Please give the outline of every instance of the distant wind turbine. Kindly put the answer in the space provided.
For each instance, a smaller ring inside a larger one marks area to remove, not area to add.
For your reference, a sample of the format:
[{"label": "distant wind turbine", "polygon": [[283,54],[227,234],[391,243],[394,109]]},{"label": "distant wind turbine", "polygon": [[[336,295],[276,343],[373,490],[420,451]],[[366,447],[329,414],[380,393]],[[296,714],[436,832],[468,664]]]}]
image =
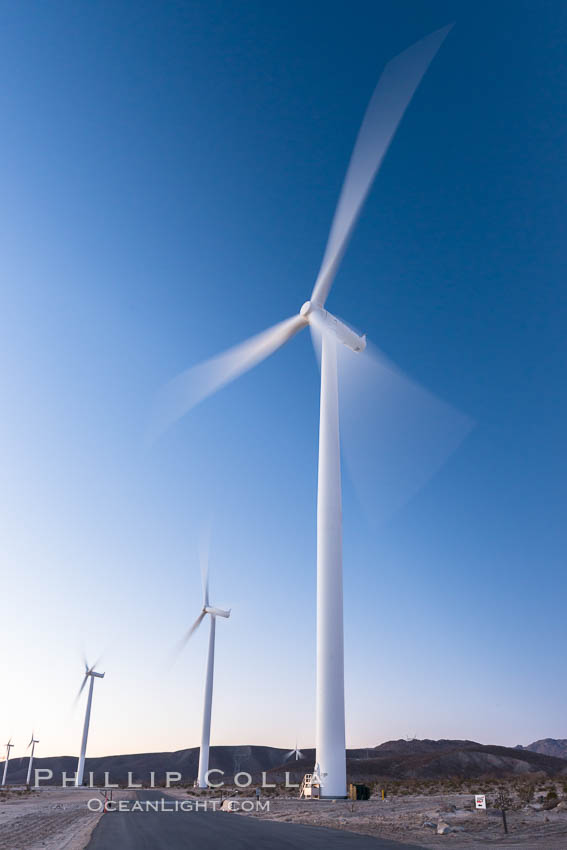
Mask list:
[{"label": "distant wind turbine", "polygon": [[[321,346],[321,369],[317,519],[317,662],[316,685],[316,766],[323,787],[321,796],[332,798],[346,797],[346,762],[345,737],[341,482],[339,420],[338,355],[356,360],[359,376],[365,361],[366,335],[360,335],[325,309],[326,300],[360,211],[404,113],[427,69],[451,28],[445,27],[419,41],[387,64],[370,101],[358,135],[339,199],[322,262],[311,296],[297,314],[215,357],[177,376],[162,390],[150,431],[150,437],[154,439],[198,403],[274,353],[300,331],[309,326],[317,346]],[[382,361],[377,364],[381,393],[395,397],[401,404],[391,430],[395,438],[403,438],[408,430],[408,407],[404,405],[410,395],[424,397],[425,393]],[[379,469],[376,478],[389,493],[398,480],[382,476]],[[363,404],[351,411],[359,421],[368,424]],[[468,423],[458,441],[446,445],[446,458],[470,428]],[[440,402],[435,410],[440,416],[432,423],[434,432],[444,414]],[[370,429],[373,444],[381,443],[381,432]]]},{"label": "distant wind turbine", "polygon": [[6,745],[6,754],[3,772],[2,786],[5,786],[6,782],[7,770],[10,757],[10,750],[14,745],[11,738]]},{"label": "distant wind turbine", "polygon": [[78,700],[85,686],[88,679],[90,678],[89,690],[88,695],[80,754],[78,762],[76,781],[76,786],[81,786],[83,783],[85,758],[86,752],[91,710],[93,693],[94,679],[104,677],[105,673],[101,673],[95,672],[95,668],[98,663],[98,660],[90,669],[85,658],[85,671],[84,678],[76,698]]},{"label": "distant wind turbine", "polygon": [[226,618],[230,617],[231,609],[225,610],[210,606],[209,601],[209,573],[208,540],[206,546],[201,547],[201,562],[203,601],[203,606],[201,612],[178,646],[179,651],[185,646],[207,615],[210,617],[210,626],[208,651],[205,682],[204,701],[202,725],[202,733],[198,772],[198,788],[208,788],[207,775],[209,767],[209,754],[211,719],[214,669],[215,635],[216,617]]},{"label": "distant wind turbine", "polygon": [[299,749],[298,750],[297,741],[296,744],[295,749],[292,750],[287,753],[285,757],[285,761],[288,761],[291,757],[295,756],[296,761],[303,757],[303,755]]},{"label": "distant wind turbine", "polygon": [[27,774],[26,785],[30,786],[30,781],[33,762],[34,756],[35,744],[40,742],[34,737],[34,733],[32,730],[32,735],[29,743],[27,749],[31,747],[31,751],[29,759],[28,770]]}]

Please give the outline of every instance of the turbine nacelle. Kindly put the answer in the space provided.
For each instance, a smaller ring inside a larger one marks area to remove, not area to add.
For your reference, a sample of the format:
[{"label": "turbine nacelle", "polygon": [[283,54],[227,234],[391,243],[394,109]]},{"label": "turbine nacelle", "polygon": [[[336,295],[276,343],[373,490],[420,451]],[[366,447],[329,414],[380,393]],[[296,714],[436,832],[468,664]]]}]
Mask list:
[{"label": "turbine nacelle", "polygon": [[202,609],[205,614],[209,614],[213,616],[218,616],[226,618],[230,618],[231,609],[227,610],[220,609],[214,607],[206,606]]},{"label": "turbine nacelle", "polygon": [[345,324],[322,307],[312,301],[307,301],[302,306],[300,312],[300,316],[304,317],[307,321],[315,327],[324,332],[331,332],[336,338],[340,342],[355,352],[362,352],[366,347],[366,335],[360,336]]},{"label": "turbine nacelle", "polygon": [[[104,678],[105,673],[96,672],[94,668],[96,667],[100,659],[97,659],[96,663],[90,667],[85,659],[85,671],[83,680],[75,701],[78,700],[86,684],[89,677],[95,678]],[[94,684],[91,680],[91,685]]]}]

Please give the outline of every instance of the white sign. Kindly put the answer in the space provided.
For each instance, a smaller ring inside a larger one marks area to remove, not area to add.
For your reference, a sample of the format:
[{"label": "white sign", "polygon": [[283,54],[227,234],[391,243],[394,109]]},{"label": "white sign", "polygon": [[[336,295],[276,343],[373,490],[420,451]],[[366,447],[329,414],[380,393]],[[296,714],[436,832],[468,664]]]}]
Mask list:
[{"label": "white sign", "polygon": [[486,795],[482,794],[478,795],[475,795],[475,805],[476,809],[481,809],[486,810]]}]

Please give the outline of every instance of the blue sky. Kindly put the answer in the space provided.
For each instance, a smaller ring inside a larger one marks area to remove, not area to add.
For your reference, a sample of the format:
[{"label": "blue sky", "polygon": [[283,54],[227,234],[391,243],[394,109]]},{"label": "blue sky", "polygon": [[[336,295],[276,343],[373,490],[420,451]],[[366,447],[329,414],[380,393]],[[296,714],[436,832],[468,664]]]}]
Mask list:
[{"label": "blue sky", "polygon": [[231,620],[219,623],[212,743],[314,744],[315,545],[318,373],[307,333],[200,407],[147,452],[142,437],[155,392],[171,376],[297,311],[312,289],[345,170],[364,110],[384,64],[413,41],[453,20],[455,24],[402,122],[355,231],[327,306],[360,329],[408,374],[476,422],[476,428],[448,463],[421,492],[378,529],[363,520],[348,476],[344,496],[347,742],[368,747],[394,736],[461,737],[513,745],[546,736],[566,737],[564,704],[566,502],[565,269],[565,12],[559,4],[515,3],[96,3],[57,2],[5,6],[0,16],[0,172],[0,342],[3,412],[0,422],[0,549],[4,640],[0,733],[24,746],[33,726],[41,740],[37,755],[77,752],[83,708],[71,712],[84,650],[108,672],[97,685],[88,754],[179,749],[199,742],[206,635],[200,633],[172,670],[167,653],[200,610],[198,535],[212,512],[212,599],[233,608]]}]

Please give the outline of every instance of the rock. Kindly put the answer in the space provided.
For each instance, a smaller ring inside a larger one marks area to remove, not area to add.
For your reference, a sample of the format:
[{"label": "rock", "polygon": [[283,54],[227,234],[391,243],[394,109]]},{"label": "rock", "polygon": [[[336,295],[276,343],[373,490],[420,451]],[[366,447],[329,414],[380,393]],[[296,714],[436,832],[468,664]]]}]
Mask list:
[{"label": "rock", "polygon": [[431,821],[425,821],[422,826],[425,828],[425,827],[429,828],[436,829],[437,825],[435,822]]},{"label": "rock", "polygon": [[451,827],[447,823],[443,821],[439,821],[437,825],[437,834],[440,835],[445,835],[450,833],[451,831]]},{"label": "rock", "polygon": [[562,801],[557,804],[556,809],[562,811],[567,811],[567,801]]}]

